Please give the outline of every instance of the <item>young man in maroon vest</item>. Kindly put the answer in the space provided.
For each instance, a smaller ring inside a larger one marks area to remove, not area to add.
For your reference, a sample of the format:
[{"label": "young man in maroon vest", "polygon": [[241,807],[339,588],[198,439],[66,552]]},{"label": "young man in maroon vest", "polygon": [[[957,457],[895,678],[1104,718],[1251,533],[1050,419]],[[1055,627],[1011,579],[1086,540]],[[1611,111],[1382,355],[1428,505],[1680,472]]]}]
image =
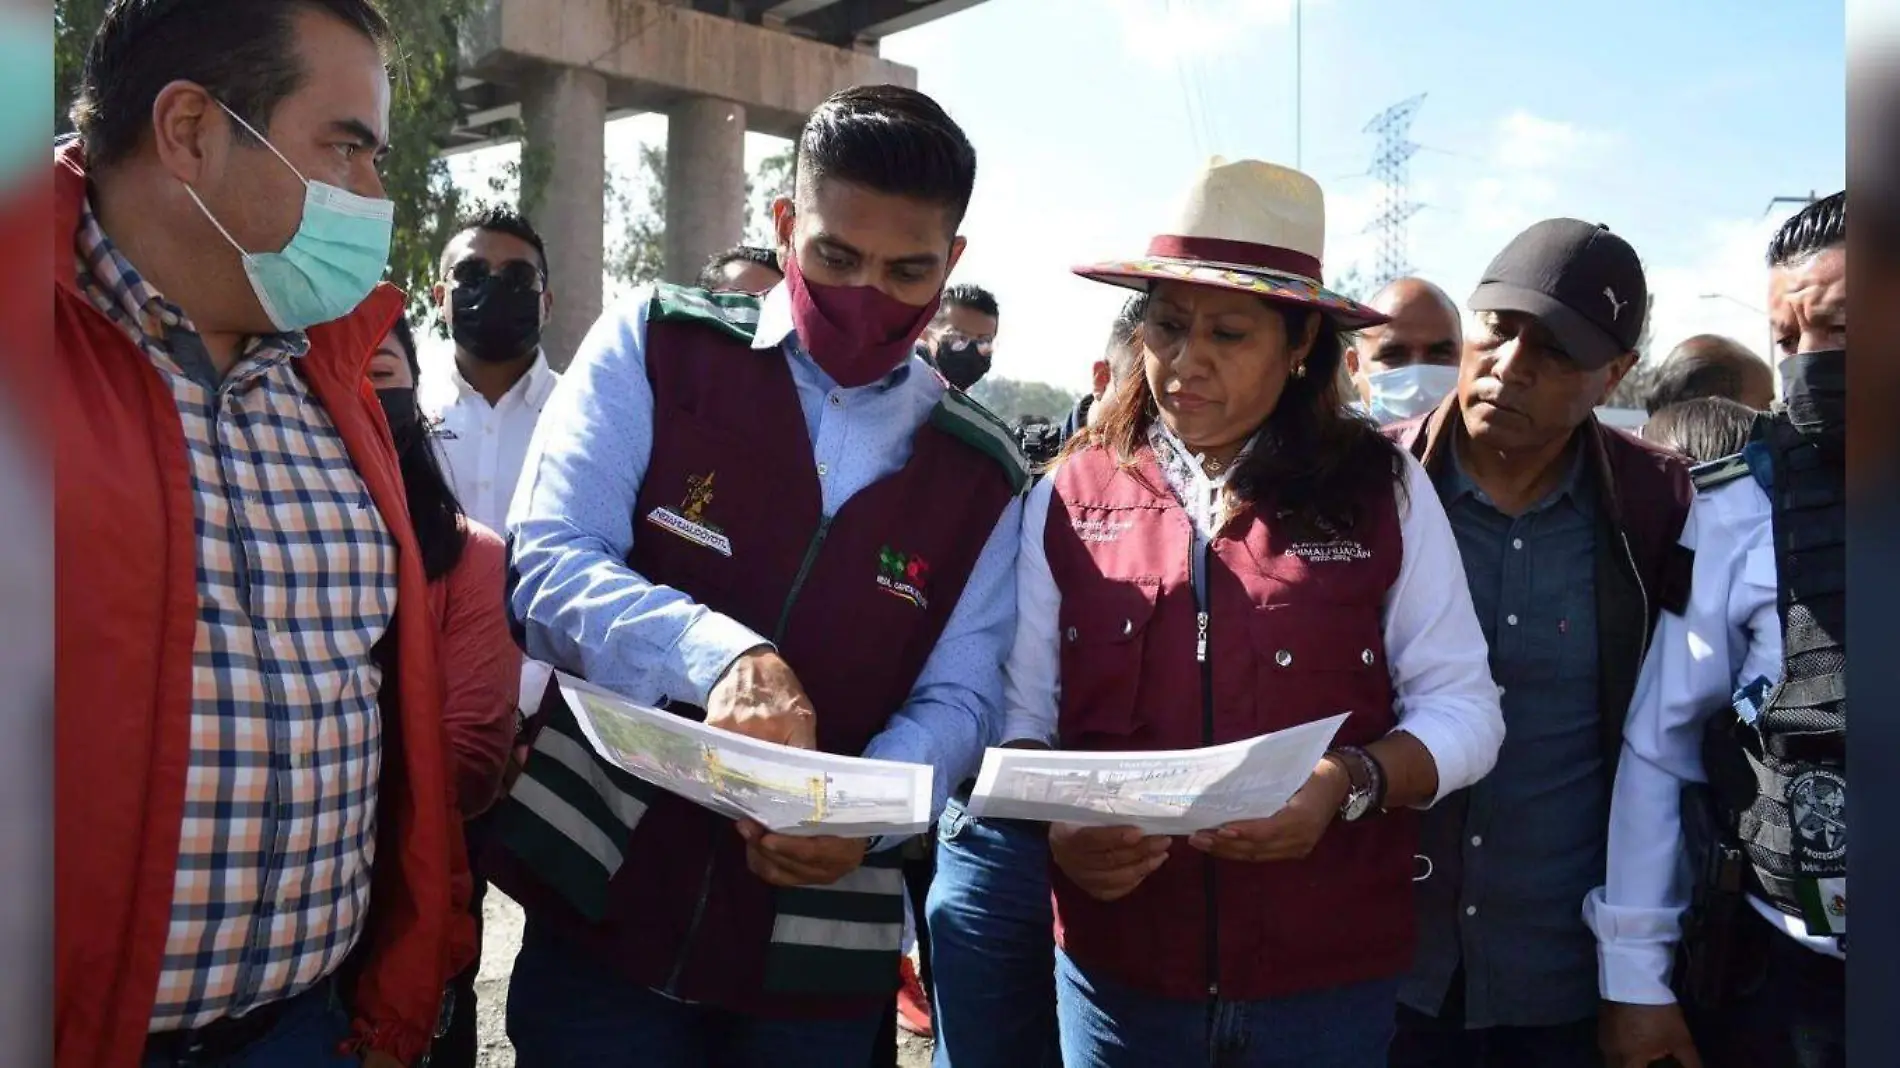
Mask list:
[{"label": "young man in maroon vest", "polygon": [[[1014,561],[1025,472],[1009,431],[911,355],[964,245],[956,233],[974,182],[974,150],[937,104],[912,90],[878,85],[842,91],[815,110],[799,139],[795,195],[773,209],[786,281],[762,298],[661,286],[602,317],[549,402],[512,522],[518,583],[511,601],[530,654],[623,694],[748,736],[838,753],[927,764],[934,768],[936,803],[974,771],[1001,697],[1000,667],[1015,628]],[[498,819],[497,884],[523,903],[529,919],[511,990],[509,1032],[524,1062],[540,1065],[865,1065],[893,999],[903,909],[895,841],[774,835],[657,792],[592,760],[557,695],[550,694],[528,764]]]}]

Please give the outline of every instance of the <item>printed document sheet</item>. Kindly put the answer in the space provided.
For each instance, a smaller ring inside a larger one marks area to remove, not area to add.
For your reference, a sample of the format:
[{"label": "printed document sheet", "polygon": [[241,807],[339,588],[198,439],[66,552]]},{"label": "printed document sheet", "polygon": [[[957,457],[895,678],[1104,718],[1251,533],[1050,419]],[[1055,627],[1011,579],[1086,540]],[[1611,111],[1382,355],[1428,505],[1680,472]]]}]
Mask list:
[{"label": "printed document sheet", "polygon": [[1151,834],[1182,835],[1236,821],[1265,818],[1276,813],[1309,778],[1348,714],[1343,714],[1243,741],[1194,750],[1098,753],[989,748],[968,806],[971,816],[1069,823],[1090,826],[1133,826]]},{"label": "printed document sheet", "polygon": [[928,766],[832,755],[751,739],[632,702],[562,672],[559,684],[584,733],[600,757],[642,780],[724,815],[755,820],[769,830],[786,835],[864,837],[914,834],[929,828],[933,770]]}]

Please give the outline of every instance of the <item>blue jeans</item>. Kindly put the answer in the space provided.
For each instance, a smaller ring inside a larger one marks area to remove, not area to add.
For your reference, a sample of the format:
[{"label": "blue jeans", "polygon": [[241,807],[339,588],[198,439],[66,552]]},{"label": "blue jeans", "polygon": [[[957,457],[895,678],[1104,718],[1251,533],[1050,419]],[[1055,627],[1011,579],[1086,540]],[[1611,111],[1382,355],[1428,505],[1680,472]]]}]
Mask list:
[{"label": "blue jeans", "polygon": [[962,804],[952,799],[939,820],[936,870],[926,909],[932,957],[934,1068],[1052,1068],[1059,1063],[1055,1007],[1053,919],[1048,872],[1047,825],[1009,820],[980,820],[969,817]]},{"label": "blue jeans", "polygon": [[604,966],[593,955],[565,940],[529,915],[510,985],[506,1015],[508,1035],[516,1049],[516,1068],[835,1068],[868,1064],[885,1008],[859,1019],[766,1019],[669,998]]},{"label": "blue jeans", "polygon": [[1058,953],[1057,993],[1064,1064],[1080,1068],[1385,1068],[1400,983],[1397,977],[1260,1001],[1216,1002],[1162,999],[1104,978],[1085,975],[1065,953]]},{"label": "blue jeans", "polygon": [[325,1068],[361,1068],[357,1055],[339,1052],[339,1047],[351,1034],[350,1017],[336,996],[334,982],[326,980],[285,1008],[284,1014],[263,1036],[233,1055],[217,1059],[179,1058],[150,1052],[141,1059],[141,1068]]}]

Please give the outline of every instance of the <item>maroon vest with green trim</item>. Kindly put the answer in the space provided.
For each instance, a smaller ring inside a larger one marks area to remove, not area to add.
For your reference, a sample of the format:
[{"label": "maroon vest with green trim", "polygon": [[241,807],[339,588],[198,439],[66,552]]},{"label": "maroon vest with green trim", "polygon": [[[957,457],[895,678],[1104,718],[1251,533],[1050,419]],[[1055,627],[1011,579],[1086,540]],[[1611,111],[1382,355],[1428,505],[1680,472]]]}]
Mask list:
[{"label": "maroon vest with green trim", "polygon": [[[1399,572],[1403,548],[1395,495],[1390,487],[1364,503],[1354,528],[1328,541],[1297,540],[1276,527],[1271,507],[1257,507],[1230,520],[1211,544],[1207,673],[1197,657],[1197,606],[1191,580],[1192,526],[1145,445],[1134,467],[1122,467],[1098,445],[1076,453],[1057,469],[1045,536],[1046,555],[1060,593],[1061,685],[1058,731],[1064,749],[1110,751],[1186,749],[1231,742],[1348,712],[1335,744],[1368,744],[1392,730],[1396,718],[1382,630],[1382,605]],[[1399,975],[1411,966],[1414,939],[1411,894],[1416,818],[1409,810],[1332,823],[1310,857],[1296,861],[1249,863],[1213,860],[1176,838],[1169,859],[1131,894],[1114,902],[1097,901],[1053,870],[1060,942],[1078,965],[1164,998],[1254,1000]]]},{"label": "maroon vest with green trim", "polygon": [[[750,347],[757,300],[662,286],[648,317],[646,362],[655,402],[653,454],[638,496],[632,569],[771,639],[796,673],[816,709],[820,750],[857,756],[908,698],[996,523],[1026,478],[1007,429],[968,399],[951,392],[914,435],[911,456],[898,472],[858,491],[827,521],[807,428],[784,352]],[[678,998],[769,1017],[851,1016],[886,1007],[895,988],[902,889],[893,853],[874,854],[863,868],[832,887],[777,891],[751,873],[733,821],[607,768],[573,739],[571,712],[551,689],[533,757],[498,819],[504,847],[493,854],[496,884],[633,980]],[[549,823],[566,832],[576,815],[590,822],[564,839],[546,833]],[[668,709],[698,719],[704,712],[674,702]]]}]

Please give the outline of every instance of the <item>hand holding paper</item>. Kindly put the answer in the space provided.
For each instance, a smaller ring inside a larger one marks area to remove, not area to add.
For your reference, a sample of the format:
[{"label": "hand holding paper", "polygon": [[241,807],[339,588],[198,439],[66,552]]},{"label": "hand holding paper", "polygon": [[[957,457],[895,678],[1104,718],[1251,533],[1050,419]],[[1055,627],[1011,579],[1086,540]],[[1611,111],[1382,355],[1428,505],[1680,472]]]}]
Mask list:
[{"label": "hand holding paper", "polygon": [[1102,901],[1114,901],[1131,893],[1167,860],[1171,839],[1166,836],[1143,836],[1138,829],[1130,827],[1085,827],[1064,823],[1051,824],[1049,839],[1052,858],[1067,876],[1088,894]]},{"label": "hand holding paper", "polygon": [[1195,833],[1188,844],[1219,859],[1254,862],[1302,859],[1310,854],[1327,831],[1350,790],[1352,784],[1338,764],[1322,759],[1310,779],[1279,811],[1264,819],[1239,821]]},{"label": "hand holding paper", "polygon": [[[559,676],[563,694],[589,744],[600,757],[636,777],[734,819],[753,821],[774,835],[858,839],[919,833],[929,827],[932,769],[927,766],[842,756],[755,739],[637,704],[564,673]],[[817,852],[784,849],[772,868],[789,879],[823,875],[844,863],[847,850],[826,846]],[[851,870],[845,866],[831,881]]]}]

